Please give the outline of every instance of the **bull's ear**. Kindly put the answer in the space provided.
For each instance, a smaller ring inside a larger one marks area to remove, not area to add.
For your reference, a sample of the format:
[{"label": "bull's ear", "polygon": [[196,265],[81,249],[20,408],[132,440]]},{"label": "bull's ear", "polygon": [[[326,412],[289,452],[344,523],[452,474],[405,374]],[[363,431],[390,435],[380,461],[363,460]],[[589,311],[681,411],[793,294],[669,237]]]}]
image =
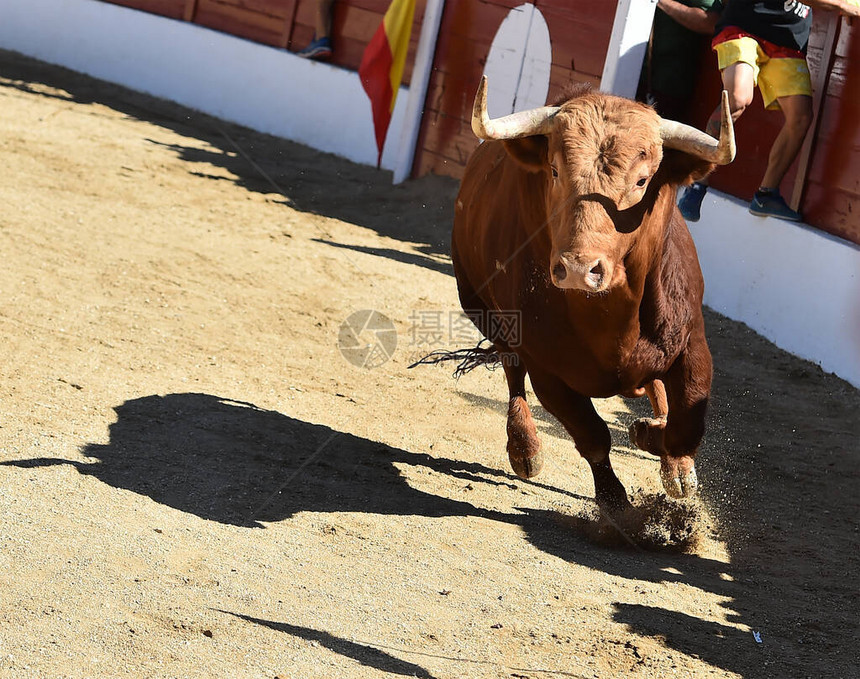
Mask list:
[{"label": "bull's ear", "polygon": [[537,135],[502,141],[508,154],[528,170],[533,172],[537,172],[546,168],[548,155],[548,145],[546,136],[541,135]]}]

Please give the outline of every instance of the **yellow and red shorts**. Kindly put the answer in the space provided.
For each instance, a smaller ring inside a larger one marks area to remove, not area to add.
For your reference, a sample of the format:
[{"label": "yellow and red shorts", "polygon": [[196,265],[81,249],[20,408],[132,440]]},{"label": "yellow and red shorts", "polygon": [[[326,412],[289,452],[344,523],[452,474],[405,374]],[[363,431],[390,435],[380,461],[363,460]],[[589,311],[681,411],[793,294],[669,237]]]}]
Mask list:
[{"label": "yellow and red shorts", "polygon": [[779,109],[778,99],[785,96],[798,95],[812,96],[811,78],[805,56],[801,51],[779,46],[755,36],[738,28],[729,26],[713,38],[712,47],[718,56],[718,66],[721,71],[735,63],[741,62],[749,64],[754,69],[754,80],[760,89],[766,109]]}]

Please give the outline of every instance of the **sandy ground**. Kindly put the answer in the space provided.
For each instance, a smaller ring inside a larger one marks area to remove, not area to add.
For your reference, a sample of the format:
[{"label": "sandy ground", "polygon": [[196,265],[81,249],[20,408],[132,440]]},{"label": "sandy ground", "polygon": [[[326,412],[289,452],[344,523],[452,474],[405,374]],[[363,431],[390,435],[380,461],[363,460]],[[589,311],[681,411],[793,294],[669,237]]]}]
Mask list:
[{"label": "sandy ground", "polygon": [[[0,52],[0,291],[0,438],[0,677],[434,677],[853,677],[858,667],[858,511],[860,394],[846,383],[775,348],[745,327],[709,312],[707,320],[717,374],[708,432],[700,457],[699,544],[691,553],[597,544],[581,528],[594,522],[590,473],[559,426],[539,408],[535,410],[549,464],[533,483],[510,474],[505,451],[505,387],[502,372],[475,371],[454,382],[450,366],[406,368],[430,349],[466,346],[446,247],[456,183],[432,177],[391,187],[390,176],[15,55]],[[618,398],[598,403],[616,438],[615,467],[633,494],[659,492],[658,461],[629,448],[624,431],[645,404]],[[362,310],[376,310],[394,323],[389,334],[343,323]],[[351,329],[389,352],[346,361]]]}]

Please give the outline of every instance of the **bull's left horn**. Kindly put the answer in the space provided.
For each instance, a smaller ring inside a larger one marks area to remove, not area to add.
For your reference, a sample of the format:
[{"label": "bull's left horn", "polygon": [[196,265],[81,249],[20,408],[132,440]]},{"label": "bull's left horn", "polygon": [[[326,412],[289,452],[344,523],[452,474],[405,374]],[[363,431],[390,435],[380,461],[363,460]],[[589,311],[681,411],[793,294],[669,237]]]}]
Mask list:
[{"label": "bull's left horn", "polygon": [[549,133],[552,129],[554,116],[558,113],[559,107],[547,106],[515,113],[491,120],[487,111],[487,76],[483,74],[474,100],[471,124],[473,132],[481,139],[488,140],[497,140],[512,139]]},{"label": "bull's left horn", "polygon": [[683,151],[707,161],[722,165],[730,164],[735,156],[736,150],[734,133],[727,93],[724,89],[722,93],[721,110],[721,125],[719,141],[707,134],[693,127],[671,120],[661,119],[661,136],[665,147]]}]

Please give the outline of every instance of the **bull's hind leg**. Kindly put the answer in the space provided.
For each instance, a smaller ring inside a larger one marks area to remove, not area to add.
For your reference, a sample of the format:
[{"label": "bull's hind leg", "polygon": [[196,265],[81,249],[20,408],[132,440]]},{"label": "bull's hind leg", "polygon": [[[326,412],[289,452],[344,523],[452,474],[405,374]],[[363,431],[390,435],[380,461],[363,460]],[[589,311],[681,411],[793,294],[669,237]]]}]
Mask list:
[{"label": "bull's hind leg", "polygon": [[590,398],[584,396],[572,390],[563,382],[557,378],[544,374],[537,375],[531,370],[532,385],[538,398],[545,408],[558,419],[572,437],[578,451],[589,464],[593,475],[595,490],[595,498],[598,504],[611,510],[622,509],[630,505],[625,489],[617,477],[610,462],[611,436],[608,426],[597,413]]},{"label": "bull's hind leg", "polygon": [[648,397],[654,414],[654,418],[639,418],[630,425],[629,432],[631,443],[641,449],[657,456],[665,454],[664,434],[668,413],[668,402],[664,383],[660,380],[654,380],[643,387]]},{"label": "bull's hind leg", "polygon": [[541,472],[544,462],[541,445],[529,407],[526,401],[525,384],[526,368],[516,354],[500,351],[503,358],[503,365],[509,390],[509,405],[507,419],[507,450],[512,469],[520,478],[532,478]]}]

